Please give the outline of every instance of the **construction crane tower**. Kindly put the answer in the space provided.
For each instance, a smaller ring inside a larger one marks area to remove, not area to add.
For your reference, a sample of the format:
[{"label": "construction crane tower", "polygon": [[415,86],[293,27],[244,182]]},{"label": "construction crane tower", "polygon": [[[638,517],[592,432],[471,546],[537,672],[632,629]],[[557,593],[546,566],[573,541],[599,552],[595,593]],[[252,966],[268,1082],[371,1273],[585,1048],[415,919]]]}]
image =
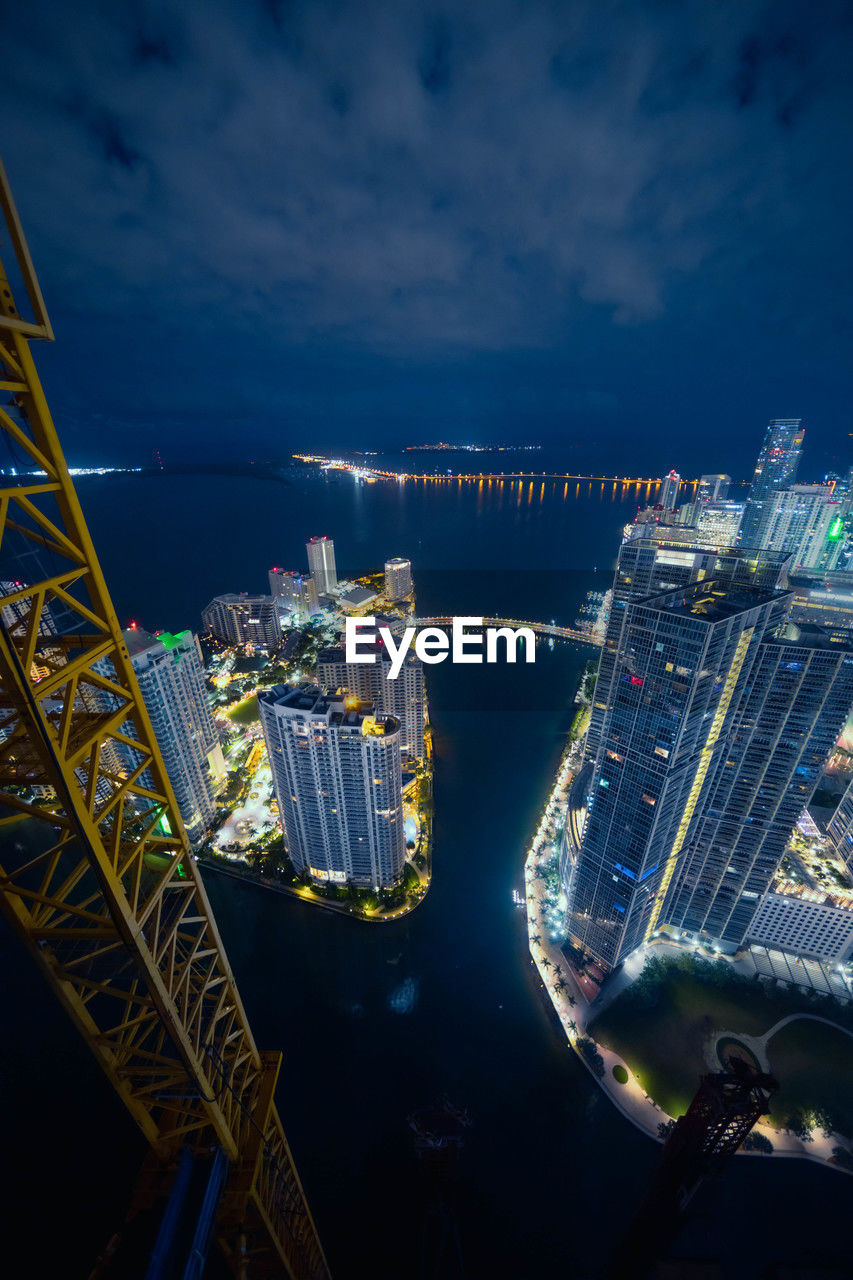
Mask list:
[{"label": "construction crane tower", "polygon": [[22,315],[0,260],[0,437],[6,446],[0,466],[0,692],[0,905],[148,1142],[165,1186],[186,1152],[217,1153],[215,1164],[227,1169],[218,1206],[216,1236],[235,1274],[248,1280],[287,1275],[292,1280],[328,1280],[328,1268],[273,1098],[282,1055],[257,1049],[197,868],[31,354],[31,342],[54,337],[5,173],[0,165],[0,209],[12,259],[29,307]]}]

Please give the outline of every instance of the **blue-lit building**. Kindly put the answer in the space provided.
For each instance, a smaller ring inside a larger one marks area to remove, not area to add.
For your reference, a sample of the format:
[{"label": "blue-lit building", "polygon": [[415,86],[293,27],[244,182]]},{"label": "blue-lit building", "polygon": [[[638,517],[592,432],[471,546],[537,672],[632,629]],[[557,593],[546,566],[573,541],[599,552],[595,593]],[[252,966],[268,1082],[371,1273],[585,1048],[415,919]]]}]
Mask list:
[{"label": "blue-lit building", "polygon": [[759,901],[768,888],[798,814],[811,797],[830,749],[853,701],[853,646],[814,629],[804,633],[786,623],[791,594],[710,579],[624,605],[589,791],[588,815],[579,849],[565,860],[568,929],[572,941],[609,969],[665,925],[718,941],[733,952],[744,940]]},{"label": "blue-lit building", "polygon": [[740,541],[743,546],[761,546],[760,533],[766,518],[766,504],[769,497],[778,490],[786,488],[795,482],[805,433],[798,418],[770,420],[756,465],[740,530]]},{"label": "blue-lit building", "polygon": [[677,507],[678,498],[681,482],[681,476],[673,469],[662,479],[661,483],[659,503],[664,509],[673,510]]},{"label": "blue-lit building", "polygon": [[657,529],[653,536],[630,537],[620,548],[612,590],[612,601],[600,661],[585,750],[585,759],[589,764],[595,761],[601,741],[602,724],[619,649],[620,636],[628,603],[671,589],[714,578],[716,582],[772,590],[787,585],[786,573],[791,556],[783,552],[753,550],[745,547],[722,546],[696,534],[692,542],[686,543],[673,535],[684,531]]}]

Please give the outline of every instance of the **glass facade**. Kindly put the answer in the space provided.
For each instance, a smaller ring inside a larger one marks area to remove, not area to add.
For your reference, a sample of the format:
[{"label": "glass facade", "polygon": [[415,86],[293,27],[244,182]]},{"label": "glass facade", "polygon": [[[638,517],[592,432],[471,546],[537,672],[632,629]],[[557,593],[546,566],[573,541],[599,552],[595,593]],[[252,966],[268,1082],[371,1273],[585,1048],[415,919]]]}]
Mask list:
[{"label": "glass facade", "polygon": [[711,579],[639,601],[623,601],[621,628],[611,657],[597,749],[588,795],[588,816],[578,854],[567,862],[568,925],[573,940],[610,968],[665,924],[702,932],[736,946],[740,943],[781,856],[797,816],[812,794],[821,768],[853,699],[853,656],[848,645],[835,645],[822,633],[781,637],[791,594]]},{"label": "glass facade", "polygon": [[804,436],[800,418],[790,419],[770,419],[753,477],[741,527],[740,540],[744,546],[761,546],[759,535],[765,516],[765,502],[773,492],[793,484],[796,478]]}]

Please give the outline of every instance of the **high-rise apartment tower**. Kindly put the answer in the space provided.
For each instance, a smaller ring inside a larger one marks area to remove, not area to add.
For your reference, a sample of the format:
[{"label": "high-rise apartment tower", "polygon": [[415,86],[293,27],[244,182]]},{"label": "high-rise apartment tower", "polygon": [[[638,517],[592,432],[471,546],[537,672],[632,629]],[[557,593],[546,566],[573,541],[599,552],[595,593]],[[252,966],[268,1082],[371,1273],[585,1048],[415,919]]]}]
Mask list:
[{"label": "high-rise apartment tower", "polygon": [[205,629],[225,644],[240,646],[248,644],[274,652],[281,644],[281,630],[275,605],[272,596],[241,593],[229,593],[215,598],[202,612],[202,619]]},{"label": "high-rise apartment tower", "polygon": [[390,678],[391,659],[383,645],[378,642],[375,652],[376,662],[347,663],[345,649],[338,647],[321,650],[318,657],[317,680],[321,687],[330,691],[345,690],[360,699],[372,702],[381,713],[393,716],[399,722],[401,752],[404,759],[421,759],[424,755],[425,700],[423,663],[410,649],[395,680]]},{"label": "high-rise apartment tower", "polygon": [[353,697],[325,696],[317,686],[307,685],[280,685],[260,691],[258,702],[288,854],[295,868],[318,882],[346,883],[376,889],[393,885],[403,873],[405,850],[399,725],[393,717],[374,714],[372,707]]},{"label": "high-rise apartment tower", "polygon": [[387,600],[393,603],[402,601],[411,595],[413,589],[411,563],[407,558],[395,557],[385,562],[385,588],[384,593]]},{"label": "high-rise apartment tower", "polygon": [[749,547],[759,546],[758,536],[763,522],[766,501],[773,492],[793,484],[796,479],[804,435],[800,418],[785,419],[771,419],[766,430],[764,441],[756,465],[747,501],[740,533],[741,545]]},{"label": "high-rise apartment tower", "polygon": [[[215,815],[214,780],[224,773],[224,760],[209,705],[197,640],[189,630],[174,636],[165,632],[155,637],[141,629],[134,628],[123,631],[126,645],[190,842],[198,846],[210,829]],[[128,758],[124,763],[129,770],[135,766],[131,748],[127,748]]]},{"label": "high-rise apartment tower", "polygon": [[681,477],[675,470],[671,470],[669,474],[661,480],[660,505],[666,509],[673,510],[676,508],[681,481]]},{"label": "high-rise apartment tower", "polygon": [[306,546],[308,559],[309,571],[315,582],[319,594],[328,594],[338,583],[333,540],[325,536],[315,536],[310,539]]}]

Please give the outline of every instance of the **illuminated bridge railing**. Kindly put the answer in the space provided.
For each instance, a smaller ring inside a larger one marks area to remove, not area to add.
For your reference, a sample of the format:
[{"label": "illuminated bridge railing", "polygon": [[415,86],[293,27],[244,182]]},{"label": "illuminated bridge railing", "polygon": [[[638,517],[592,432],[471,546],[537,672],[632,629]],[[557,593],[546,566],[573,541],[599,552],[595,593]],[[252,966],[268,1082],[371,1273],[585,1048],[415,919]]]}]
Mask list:
[{"label": "illuminated bridge railing", "polygon": [[[498,628],[503,627],[515,629],[523,627],[529,628],[536,634],[557,639],[579,643],[600,648],[603,643],[603,638],[579,630],[550,623],[501,618],[482,618],[482,628]],[[433,626],[448,628],[452,626],[454,620],[452,616],[444,617],[425,617],[412,619],[415,625],[422,628]]]}]

